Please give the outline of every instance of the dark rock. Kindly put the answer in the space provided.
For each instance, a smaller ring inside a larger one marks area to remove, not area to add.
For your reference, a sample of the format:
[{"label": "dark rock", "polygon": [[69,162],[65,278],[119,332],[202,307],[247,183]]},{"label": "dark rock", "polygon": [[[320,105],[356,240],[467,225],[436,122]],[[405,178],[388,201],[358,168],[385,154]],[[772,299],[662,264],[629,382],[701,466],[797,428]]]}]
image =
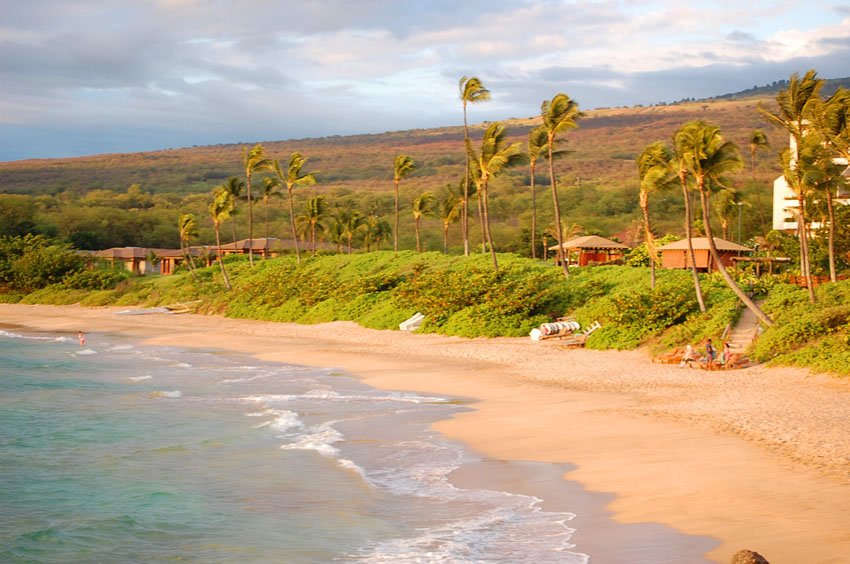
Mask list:
[{"label": "dark rock", "polygon": [[756,552],[744,549],[737,552],[732,556],[731,564],[770,564],[763,556]]}]

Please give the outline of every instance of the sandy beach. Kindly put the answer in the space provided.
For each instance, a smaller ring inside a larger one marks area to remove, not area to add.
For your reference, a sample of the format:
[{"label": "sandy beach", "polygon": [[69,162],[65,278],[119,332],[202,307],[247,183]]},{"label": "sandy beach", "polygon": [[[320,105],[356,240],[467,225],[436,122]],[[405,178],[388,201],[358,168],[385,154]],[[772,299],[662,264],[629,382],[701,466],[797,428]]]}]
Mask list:
[{"label": "sandy beach", "polygon": [[[473,409],[436,425],[438,431],[465,443],[488,459],[564,464],[566,479],[577,481],[589,491],[611,496],[608,508],[620,523],[660,523],[687,534],[717,538],[706,558],[725,563],[742,547],[760,552],[772,563],[837,563],[850,561],[850,432],[850,381],[812,374],[805,370],[757,366],[737,371],[713,372],[656,364],[642,351],[619,352],[566,349],[553,342],[532,342],[527,339],[466,339],[369,330],[347,322],[305,326],[181,314],[120,315],[125,308],[83,308],[76,306],[0,305],[0,323],[73,334],[82,329],[94,341],[99,332],[135,335],[152,344],[222,349],[255,355],[265,360],[344,369],[378,388],[469,398]],[[545,490],[533,493],[546,499]]]}]

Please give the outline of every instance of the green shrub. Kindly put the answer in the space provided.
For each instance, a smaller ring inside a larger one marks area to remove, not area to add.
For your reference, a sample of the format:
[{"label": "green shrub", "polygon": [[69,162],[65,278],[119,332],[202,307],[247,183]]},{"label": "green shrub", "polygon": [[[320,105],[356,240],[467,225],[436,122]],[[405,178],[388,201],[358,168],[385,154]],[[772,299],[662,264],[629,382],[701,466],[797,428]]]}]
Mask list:
[{"label": "green shrub", "polygon": [[129,271],[123,270],[87,269],[72,274],[64,278],[63,282],[68,288],[86,290],[102,290],[113,289],[121,282],[129,278]]}]

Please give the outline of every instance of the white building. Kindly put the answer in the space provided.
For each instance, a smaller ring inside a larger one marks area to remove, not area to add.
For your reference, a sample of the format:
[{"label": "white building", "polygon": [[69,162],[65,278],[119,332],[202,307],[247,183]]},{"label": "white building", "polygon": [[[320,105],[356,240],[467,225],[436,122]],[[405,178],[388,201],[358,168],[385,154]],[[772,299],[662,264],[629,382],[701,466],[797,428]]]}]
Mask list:
[{"label": "white building", "polygon": [[[773,193],[773,215],[772,228],[776,230],[796,233],[798,228],[797,221],[797,211],[799,207],[799,202],[795,193],[788,185],[783,175],[778,177],[774,182]],[[850,188],[839,189],[833,202],[850,205]],[[796,143],[794,137],[790,136],[789,144],[794,156],[796,157]],[[834,158],[833,163],[848,165],[847,159],[841,158]],[[850,166],[843,173],[844,177],[850,179]],[[811,227],[815,229],[820,227],[819,222],[812,222]]]}]

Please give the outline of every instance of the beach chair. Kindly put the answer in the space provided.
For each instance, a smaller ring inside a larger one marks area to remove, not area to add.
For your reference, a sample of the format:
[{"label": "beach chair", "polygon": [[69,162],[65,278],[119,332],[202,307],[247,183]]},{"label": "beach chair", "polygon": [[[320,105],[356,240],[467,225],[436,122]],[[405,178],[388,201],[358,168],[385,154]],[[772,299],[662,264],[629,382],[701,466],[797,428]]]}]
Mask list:
[{"label": "beach chair", "polygon": [[571,338],[562,342],[562,346],[566,348],[584,347],[589,336],[597,329],[601,328],[601,324],[597,321],[595,321],[584,331],[582,333],[575,335]]}]

